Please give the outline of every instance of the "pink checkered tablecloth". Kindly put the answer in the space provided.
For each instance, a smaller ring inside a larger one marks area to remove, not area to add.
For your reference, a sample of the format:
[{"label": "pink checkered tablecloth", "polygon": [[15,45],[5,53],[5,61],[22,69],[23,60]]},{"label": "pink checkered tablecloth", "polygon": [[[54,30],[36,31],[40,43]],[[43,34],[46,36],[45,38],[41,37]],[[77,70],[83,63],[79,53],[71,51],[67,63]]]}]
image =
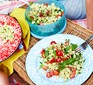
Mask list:
[{"label": "pink checkered tablecloth", "polygon": [[[0,15],[2,12],[3,14],[7,14],[10,13],[13,9],[21,6],[25,4],[22,0],[11,0],[10,2],[9,0],[0,0]],[[34,2],[35,0],[26,0],[27,1],[30,2],[30,1],[33,1]],[[25,0],[24,0],[25,1]]]},{"label": "pink checkered tablecloth", "polygon": [[86,19],[82,19],[80,20],[72,20],[75,22],[85,28],[87,28],[87,20]]}]

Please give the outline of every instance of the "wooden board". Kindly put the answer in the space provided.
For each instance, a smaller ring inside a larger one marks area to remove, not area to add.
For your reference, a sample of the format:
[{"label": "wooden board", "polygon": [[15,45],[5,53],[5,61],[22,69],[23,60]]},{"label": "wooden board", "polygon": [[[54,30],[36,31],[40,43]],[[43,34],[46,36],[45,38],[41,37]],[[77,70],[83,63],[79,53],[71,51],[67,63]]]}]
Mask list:
[{"label": "wooden board", "polygon": [[[35,85],[29,78],[26,72],[25,66],[25,62],[27,54],[33,45],[39,41],[39,39],[37,39],[31,36],[31,41],[30,42],[29,49],[26,54],[25,54],[18,59],[13,63],[14,69],[19,75],[21,78],[31,85]],[[85,40],[93,34],[93,32],[90,31],[84,28],[83,28],[72,21],[71,20],[67,20],[67,25],[66,30],[62,33],[65,34],[70,34],[75,35]],[[91,74],[91,75],[87,81],[82,84],[83,85],[93,85],[93,74]],[[93,40],[88,44],[90,44],[93,49]]]}]

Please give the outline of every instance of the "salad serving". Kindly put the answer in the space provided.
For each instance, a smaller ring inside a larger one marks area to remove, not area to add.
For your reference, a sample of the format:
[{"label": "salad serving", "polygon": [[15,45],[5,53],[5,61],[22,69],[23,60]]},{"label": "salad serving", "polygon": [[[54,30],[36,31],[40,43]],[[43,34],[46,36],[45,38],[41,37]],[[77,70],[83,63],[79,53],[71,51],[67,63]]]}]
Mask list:
[{"label": "salad serving", "polygon": [[0,26],[0,38],[2,39],[1,42],[6,43],[9,39],[11,42],[14,38],[14,31],[13,27],[6,24],[2,25],[4,26]]},{"label": "salad serving", "polygon": [[32,24],[43,25],[51,24],[51,23],[55,22],[61,18],[64,13],[63,9],[61,9],[58,7],[53,3],[50,4],[50,5],[46,3],[47,4],[44,4],[32,3],[30,7],[30,11],[28,13],[27,17],[29,20],[29,22],[30,20]]},{"label": "salad serving", "polygon": [[75,77],[82,72],[82,69],[84,61],[85,61],[81,53],[79,52],[75,53],[75,51],[74,51],[77,47],[79,45],[75,44],[73,44],[69,42],[71,41],[66,39],[64,43],[58,43],[54,41],[50,42],[50,46],[46,47],[48,48],[42,49],[41,54],[40,62],[40,66],[39,68],[44,70],[46,74],[47,79],[48,78],[52,78],[50,77],[56,76],[62,78],[66,80],[71,79]]},{"label": "salad serving", "polygon": [[7,15],[1,14],[0,15],[0,62],[4,60],[13,54],[19,45],[20,43],[22,34],[20,25],[19,24],[16,20],[15,18],[14,20],[14,18]]}]

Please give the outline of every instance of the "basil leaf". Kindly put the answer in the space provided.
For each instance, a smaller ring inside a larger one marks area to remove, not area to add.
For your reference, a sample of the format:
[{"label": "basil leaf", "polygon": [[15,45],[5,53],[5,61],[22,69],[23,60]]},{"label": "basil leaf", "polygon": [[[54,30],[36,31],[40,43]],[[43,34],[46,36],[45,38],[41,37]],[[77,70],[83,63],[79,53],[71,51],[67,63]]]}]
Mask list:
[{"label": "basil leaf", "polygon": [[66,54],[68,54],[70,49],[70,46],[66,46],[66,48],[64,48],[65,55]]},{"label": "basil leaf", "polygon": [[59,71],[63,70],[66,66],[67,65],[72,64],[77,61],[77,58],[71,58],[67,60],[62,62],[63,63],[59,63],[58,69]]},{"label": "basil leaf", "polygon": [[45,51],[44,55],[45,53],[45,57],[46,57],[49,55],[49,51],[47,51],[49,50]]},{"label": "basil leaf", "polygon": [[44,66],[43,63],[40,63],[40,65],[39,69],[40,69]]},{"label": "basil leaf", "polygon": [[54,56],[56,56],[56,51],[53,51]]},{"label": "basil leaf", "polygon": [[71,44],[72,51],[73,50],[74,50],[79,46],[76,44]]}]

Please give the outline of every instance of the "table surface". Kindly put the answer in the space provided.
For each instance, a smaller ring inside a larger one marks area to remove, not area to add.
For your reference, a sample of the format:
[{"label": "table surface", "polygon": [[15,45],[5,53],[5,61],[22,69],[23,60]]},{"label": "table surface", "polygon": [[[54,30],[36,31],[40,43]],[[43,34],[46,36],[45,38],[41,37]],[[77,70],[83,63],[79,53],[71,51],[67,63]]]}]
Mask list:
[{"label": "table surface", "polygon": [[[32,46],[40,40],[38,39],[37,39],[32,36],[31,37],[30,43],[28,51],[13,63],[14,69],[19,75],[21,78],[31,85],[35,85],[29,78],[26,72],[25,65],[25,61],[28,53]],[[87,37],[90,37],[93,33],[93,32],[89,31],[89,30],[84,28],[80,26],[74,22],[70,20],[67,19],[67,25],[66,30],[62,33],[65,34],[70,34],[75,35],[85,40],[89,38]],[[91,75],[87,80],[88,81],[86,81],[81,85],[93,85],[93,72]],[[89,43],[93,49],[93,41],[92,39]]]}]

